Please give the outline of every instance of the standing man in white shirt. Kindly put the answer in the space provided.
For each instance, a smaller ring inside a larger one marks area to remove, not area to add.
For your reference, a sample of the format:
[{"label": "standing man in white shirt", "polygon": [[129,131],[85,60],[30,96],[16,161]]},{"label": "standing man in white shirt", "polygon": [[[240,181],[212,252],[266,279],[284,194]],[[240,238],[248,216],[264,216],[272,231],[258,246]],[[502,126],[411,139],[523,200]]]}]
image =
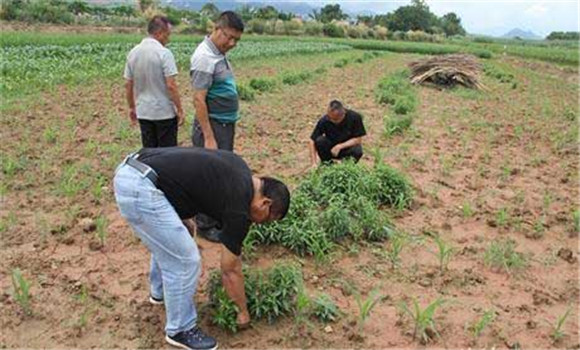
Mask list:
[{"label": "standing man in white shirt", "polygon": [[166,147],[177,146],[177,137],[178,125],[182,125],[184,120],[184,113],[181,103],[176,80],[178,72],[174,57],[171,51],[165,47],[168,43],[171,32],[171,24],[165,16],[153,16],[148,25],[148,37],[144,38],[141,43],[134,47],[128,55],[124,73],[126,96],[130,111],[129,116],[132,124],[139,122],[143,147]]}]

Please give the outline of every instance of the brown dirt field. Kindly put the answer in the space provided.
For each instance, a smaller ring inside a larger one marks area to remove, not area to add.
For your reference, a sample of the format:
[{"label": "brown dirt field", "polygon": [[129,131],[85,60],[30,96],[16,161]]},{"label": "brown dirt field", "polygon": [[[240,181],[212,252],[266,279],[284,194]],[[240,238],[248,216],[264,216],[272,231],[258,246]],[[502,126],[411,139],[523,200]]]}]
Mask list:
[{"label": "brown dirt field", "polygon": [[[488,93],[417,87],[420,103],[412,128],[400,137],[383,137],[383,117],[390,107],[375,103],[374,90],[380,78],[401,68],[416,56],[388,54],[362,64],[352,63],[343,68],[329,68],[327,73],[309,82],[258,96],[255,102],[242,103],[243,119],[237,127],[236,150],[258,174],[273,174],[296,184],[309,163],[306,141],[315,122],[329,100],[336,97],[364,115],[367,131],[365,163],[372,163],[371,148],[381,148],[385,161],[410,176],[416,193],[412,209],[393,214],[396,225],[414,239],[402,252],[402,266],[393,270],[383,255],[390,242],[343,247],[323,265],[310,258],[301,259],[307,291],[329,293],[344,314],[327,334],[322,323],[314,322],[312,328],[296,327],[292,319],[283,319],[276,323],[256,322],[251,329],[234,335],[211,325],[206,286],[210,270],[218,267],[219,245],[197,240],[202,252],[204,270],[197,296],[202,327],[217,338],[222,348],[467,348],[580,348],[578,314],[578,232],[574,231],[572,212],[578,208],[578,147],[573,131],[578,119],[578,86],[569,80],[579,72],[563,72],[548,65],[530,67],[519,60],[505,59],[500,63],[512,66],[518,83],[517,88],[485,78]],[[164,308],[147,304],[149,255],[117,212],[110,184],[114,166],[140,142],[136,128],[124,134],[125,104],[120,82],[99,82],[83,88],[63,87],[27,102],[4,118],[2,153],[24,153],[31,161],[26,171],[9,179],[0,214],[9,227],[3,233],[0,249],[0,315],[1,323],[0,348],[168,348],[163,339]],[[399,304],[416,298],[422,307],[441,296],[447,301],[434,315],[440,336],[425,346],[412,338],[413,324],[400,313]],[[528,268],[508,274],[485,267],[483,256],[490,242],[499,237],[513,239],[528,261]],[[358,310],[349,286],[366,293],[377,287],[384,297],[367,319],[362,337],[356,336],[354,323]],[[64,169],[71,164],[80,164],[82,171],[72,178],[75,182],[101,174],[107,180],[71,197],[57,193]],[[31,315],[25,315],[12,296],[11,270],[17,266],[31,283]],[[280,247],[263,247],[245,261],[251,266],[269,266],[283,259],[297,259],[293,254]],[[440,274],[431,236],[436,232],[457,250],[445,274]],[[107,220],[105,245],[101,247],[93,232],[84,232],[81,221],[103,215]],[[497,317],[476,340],[467,329],[487,310],[495,310]],[[326,54],[313,57],[288,57],[277,61],[273,71],[303,62],[333,62]],[[570,307],[572,311],[562,330],[567,334],[557,343],[550,338],[551,324]],[[259,68],[245,68],[242,62],[235,67],[239,79],[246,80],[259,73]],[[188,114],[193,113],[186,74],[179,75]],[[49,125],[59,130],[59,140],[51,145],[43,136]],[[180,133],[180,144],[189,146],[189,124]],[[568,109],[576,115],[574,122],[564,117]],[[508,215],[504,223],[497,214],[503,210]],[[101,198],[88,194],[101,188]],[[472,208],[470,215],[464,214],[467,206]]]}]

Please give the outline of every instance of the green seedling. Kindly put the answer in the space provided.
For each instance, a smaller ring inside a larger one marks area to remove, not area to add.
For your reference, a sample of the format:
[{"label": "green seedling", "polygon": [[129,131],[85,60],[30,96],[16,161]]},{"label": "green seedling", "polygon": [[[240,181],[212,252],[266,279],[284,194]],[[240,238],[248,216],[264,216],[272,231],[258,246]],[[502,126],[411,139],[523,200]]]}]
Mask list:
[{"label": "green seedling", "polygon": [[12,270],[13,297],[17,302],[20,306],[26,315],[31,315],[30,296],[30,282],[25,279],[20,270],[17,268]]},{"label": "green seedling", "polygon": [[400,255],[402,251],[407,244],[408,240],[406,235],[402,233],[397,233],[391,236],[389,249],[387,251],[386,255],[391,264],[391,267],[394,269],[400,266],[401,262]]},{"label": "green seedling", "polygon": [[479,338],[484,329],[490,324],[494,321],[496,315],[494,311],[492,310],[486,310],[483,315],[470,327],[473,338]]},{"label": "green seedling", "polygon": [[450,261],[453,256],[455,249],[447,243],[440,237],[437,235],[434,239],[438,249],[434,254],[437,256],[439,263],[440,273],[444,273],[447,269]]},{"label": "green seedling", "polygon": [[496,217],[496,221],[498,226],[503,227],[507,227],[508,225],[509,219],[509,215],[506,208],[502,208],[497,212]]},{"label": "green seedling", "polygon": [[434,315],[436,311],[444,302],[442,298],[438,298],[422,310],[419,305],[416,299],[413,299],[413,310],[411,310],[405,302],[401,305],[404,312],[408,314],[414,323],[413,339],[417,339],[417,336],[423,344],[428,343],[433,337],[433,335],[439,336],[435,326]]},{"label": "green seedling", "polygon": [[558,342],[560,340],[565,336],[565,332],[562,329],[571,311],[571,308],[568,308],[565,313],[557,318],[556,322],[552,326],[552,331],[550,335],[554,342]]},{"label": "green seedling", "polygon": [[468,202],[464,202],[462,206],[462,213],[464,218],[468,218],[473,216],[474,214],[474,210],[470,203]]},{"label": "green seedling", "polygon": [[103,246],[104,246],[107,234],[107,226],[108,222],[106,217],[102,215],[98,217],[97,217],[95,221],[96,227],[96,234],[102,247]]},{"label": "green seedling", "polygon": [[580,233],[580,210],[574,210],[572,214],[573,222],[573,229],[575,233]]},{"label": "green seedling", "polygon": [[359,313],[358,314],[358,320],[357,322],[359,335],[362,335],[364,324],[370,315],[370,313],[372,310],[382,298],[378,293],[378,289],[374,289],[376,290],[371,291],[367,297],[367,298],[363,300],[361,295],[357,292],[355,295],[355,299],[357,304]]},{"label": "green seedling", "polygon": [[339,314],[339,310],[337,306],[327,294],[320,294],[313,302],[313,308],[312,312],[315,317],[319,320],[326,323],[331,322],[335,322],[338,318]]},{"label": "green seedling", "polygon": [[525,267],[527,264],[525,257],[520,253],[515,251],[515,242],[510,240],[509,241],[501,240],[494,240],[489,246],[484,255],[484,261],[487,266],[497,269],[506,271],[509,275],[511,271]]}]

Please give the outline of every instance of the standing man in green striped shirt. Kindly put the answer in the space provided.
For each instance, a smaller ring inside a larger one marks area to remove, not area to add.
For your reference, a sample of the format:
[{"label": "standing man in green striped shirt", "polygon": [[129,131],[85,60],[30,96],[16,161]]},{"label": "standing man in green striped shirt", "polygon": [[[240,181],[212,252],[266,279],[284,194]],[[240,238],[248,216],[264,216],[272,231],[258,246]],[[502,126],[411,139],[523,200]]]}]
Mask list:
[{"label": "standing man in green striped shirt", "polygon": [[[236,46],[241,37],[244,30],[244,24],[239,15],[231,11],[225,11],[219,17],[215,24],[213,32],[200,43],[192,55],[190,72],[196,116],[193,125],[192,140],[193,146],[234,151],[235,124],[239,118],[239,102],[237,90],[232,68],[226,56],[227,52]],[[218,242],[221,229],[216,221],[209,217],[202,215],[196,215],[196,222],[197,231],[200,236],[214,242]]]}]

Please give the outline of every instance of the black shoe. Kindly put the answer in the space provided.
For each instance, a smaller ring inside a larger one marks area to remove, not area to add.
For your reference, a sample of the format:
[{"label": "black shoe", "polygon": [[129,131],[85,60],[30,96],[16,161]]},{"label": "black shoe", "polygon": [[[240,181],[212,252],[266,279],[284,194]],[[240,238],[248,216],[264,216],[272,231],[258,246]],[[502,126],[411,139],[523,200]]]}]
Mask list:
[{"label": "black shoe", "polygon": [[217,243],[221,242],[220,238],[221,232],[221,230],[215,227],[212,227],[208,229],[200,229],[198,228],[197,232],[199,236],[207,240],[212,242]]},{"label": "black shoe", "polygon": [[212,337],[205,334],[199,327],[196,326],[191,329],[187,331],[181,332],[173,336],[166,335],[166,341],[170,344],[181,348],[195,350],[214,350],[218,348],[215,338]]},{"label": "black shoe", "polygon": [[164,302],[163,298],[156,298],[151,295],[149,297],[149,302],[154,305],[163,305],[164,303]]}]

